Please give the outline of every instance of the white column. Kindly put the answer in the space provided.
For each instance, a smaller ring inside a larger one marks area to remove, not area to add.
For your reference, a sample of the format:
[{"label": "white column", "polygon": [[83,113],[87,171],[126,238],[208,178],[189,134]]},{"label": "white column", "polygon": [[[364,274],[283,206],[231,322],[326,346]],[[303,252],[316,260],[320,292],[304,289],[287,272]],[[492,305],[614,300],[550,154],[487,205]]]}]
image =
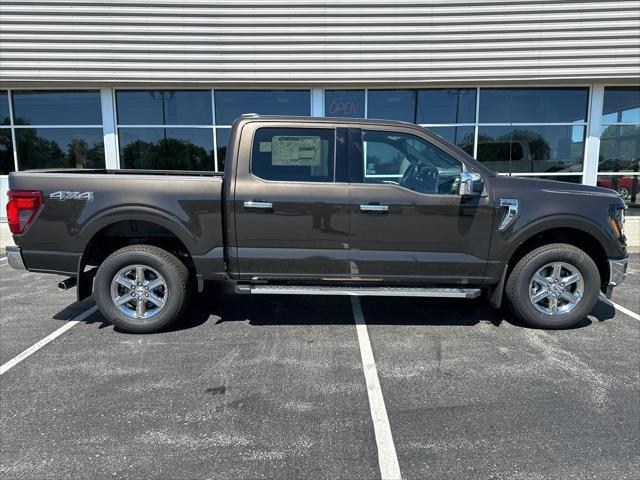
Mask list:
[{"label": "white column", "polygon": [[604,95],[604,84],[596,84],[592,86],[589,113],[589,121],[585,149],[585,159],[583,183],[590,185],[596,185],[597,181],[598,162],[600,146],[600,138],[602,131],[602,119]]},{"label": "white column", "polygon": [[119,169],[117,146],[116,140],[115,115],[115,111],[113,97],[113,92],[111,88],[100,88],[101,98],[102,116],[104,145],[106,164],[106,169]]},{"label": "white column", "polygon": [[323,89],[319,87],[315,87],[311,89],[311,115],[315,117],[324,117],[324,100]]}]

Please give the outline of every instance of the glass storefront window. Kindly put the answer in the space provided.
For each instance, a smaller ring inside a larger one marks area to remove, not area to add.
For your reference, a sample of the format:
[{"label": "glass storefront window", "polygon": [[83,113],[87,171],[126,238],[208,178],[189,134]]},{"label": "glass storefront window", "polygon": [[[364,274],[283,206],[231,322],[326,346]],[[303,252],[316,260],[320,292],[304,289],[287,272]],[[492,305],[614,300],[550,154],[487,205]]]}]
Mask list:
[{"label": "glass storefront window", "polygon": [[566,125],[568,126],[479,126],[477,158],[487,167],[497,172],[512,173],[575,172],[581,172],[583,163],[585,126]]},{"label": "glass storefront window", "polygon": [[599,162],[599,172],[636,172],[640,170],[640,124],[636,125],[610,125],[603,127],[600,143]]},{"label": "glass storefront window", "polygon": [[211,90],[117,90],[116,96],[118,123],[122,125],[212,125]]},{"label": "glass storefront window", "polygon": [[230,132],[230,128],[218,128],[216,131],[217,161],[218,163],[218,171],[224,171],[224,167],[225,163],[226,155]]},{"label": "glass storefront window", "polygon": [[564,123],[585,122],[587,113],[589,92],[587,88],[482,88],[480,92],[479,123]]},{"label": "glass storefront window", "polygon": [[105,162],[103,139],[103,133],[101,128],[20,128],[15,130],[17,146],[19,170],[42,168],[105,168]]},{"label": "glass storefront window", "polygon": [[0,125],[10,125],[10,116],[8,92],[6,91],[0,91]]},{"label": "glass storefront window", "polygon": [[470,155],[473,155],[474,145],[474,139],[475,131],[474,127],[468,126],[470,127],[425,127],[431,132],[440,136],[449,142],[457,146]]},{"label": "glass storefront window", "polygon": [[602,120],[603,124],[616,123],[640,123],[640,87],[606,87],[604,95],[603,115]]},{"label": "glass storefront window", "polygon": [[96,90],[68,91],[12,91],[14,125],[30,125],[37,126],[60,125],[102,125],[102,119],[100,92]]},{"label": "glass storefront window", "polygon": [[365,114],[365,90],[327,90],[325,93],[325,117],[332,117],[364,118]]},{"label": "glass storefront window", "polygon": [[417,91],[413,90],[368,90],[368,107],[367,117],[373,119],[397,120],[411,122],[415,122],[416,104]]},{"label": "glass storefront window", "polygon": [[421,124],[473,123],[475,123],[476,93],[476,89],[426,89],[424,90],[419,90],[417,98],[416,123]]},{"label": "glass storefront window", "polygon": [[6,175],[15,170],[14,166],[13,147],[12,142],[11,129],[7,128],[0,128],[0,175]]},{"label": "glass storefront window", "polygon": [[617,191],[627,204],[632,207],[640,207],[640,176],[636,175],[624,175],[614,176],[598,175],[597,186],[612,189]]},{"label": "glass storefront window", "polygon": [[232,90],[215,90],[215,116],[217,125],[231,125],[237,118],[246,113],[256,113],[266,115],[278,115],[309,116],[311,112],[311,99],[309,90],[254,90],[250,91]]},{"label": "glass storefront window", "polygon": [[205,128],[119,128],[120,158],[122,168],[133,169],[195,170],[214,170],[213,149],[213,138],[211,129]]}]

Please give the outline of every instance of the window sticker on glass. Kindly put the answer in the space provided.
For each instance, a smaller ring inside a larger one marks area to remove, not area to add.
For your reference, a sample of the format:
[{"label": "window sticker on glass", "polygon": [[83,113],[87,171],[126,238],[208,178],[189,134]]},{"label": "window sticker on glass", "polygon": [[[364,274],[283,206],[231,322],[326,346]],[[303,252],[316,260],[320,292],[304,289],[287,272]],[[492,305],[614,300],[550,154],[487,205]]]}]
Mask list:
[{"label": "window sticker on glass", "polygon": [[272,139],[272,165],[277,166],[321,166],[321,138],[318,136],[274,136]]},{"label": "window sticker on glass", "polygon": [[264,153],[267,152],[271,152],[272,150],[272,142],[262,141],[259,144],[259,151]]}]

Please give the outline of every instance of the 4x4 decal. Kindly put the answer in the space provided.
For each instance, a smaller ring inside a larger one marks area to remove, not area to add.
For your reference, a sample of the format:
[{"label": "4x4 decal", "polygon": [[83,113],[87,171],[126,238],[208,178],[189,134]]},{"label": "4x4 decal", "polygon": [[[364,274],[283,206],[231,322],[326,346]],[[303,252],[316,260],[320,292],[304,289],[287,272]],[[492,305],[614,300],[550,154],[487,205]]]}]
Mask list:
[{"label": "4x4 decal", "polygon": [[94,196],[93,192],[82,192],[62,191],[58,191],[50,194],[50,199],[64,201],[68,200],[72,200],[93,201]]}]

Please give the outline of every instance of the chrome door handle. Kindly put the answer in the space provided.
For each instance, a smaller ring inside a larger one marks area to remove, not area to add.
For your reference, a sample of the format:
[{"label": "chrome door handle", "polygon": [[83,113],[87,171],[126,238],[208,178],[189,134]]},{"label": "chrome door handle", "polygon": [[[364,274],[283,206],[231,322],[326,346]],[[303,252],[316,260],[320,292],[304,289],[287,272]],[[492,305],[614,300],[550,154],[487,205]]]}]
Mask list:
[{"label": "chrome door handle", "polygon": [[248,209],[259,209],[266,210],[274,208],[272,202],[264,201],[258,201],[253,200],[249,201],[244,201],[244,207]]},{"label": "chrome door handle", "polygon": [[389,209],[388,205],[374,204],[361,204],[360,207],[360,211],[365,213],[369,212],[376,213],[388,213]]}]

